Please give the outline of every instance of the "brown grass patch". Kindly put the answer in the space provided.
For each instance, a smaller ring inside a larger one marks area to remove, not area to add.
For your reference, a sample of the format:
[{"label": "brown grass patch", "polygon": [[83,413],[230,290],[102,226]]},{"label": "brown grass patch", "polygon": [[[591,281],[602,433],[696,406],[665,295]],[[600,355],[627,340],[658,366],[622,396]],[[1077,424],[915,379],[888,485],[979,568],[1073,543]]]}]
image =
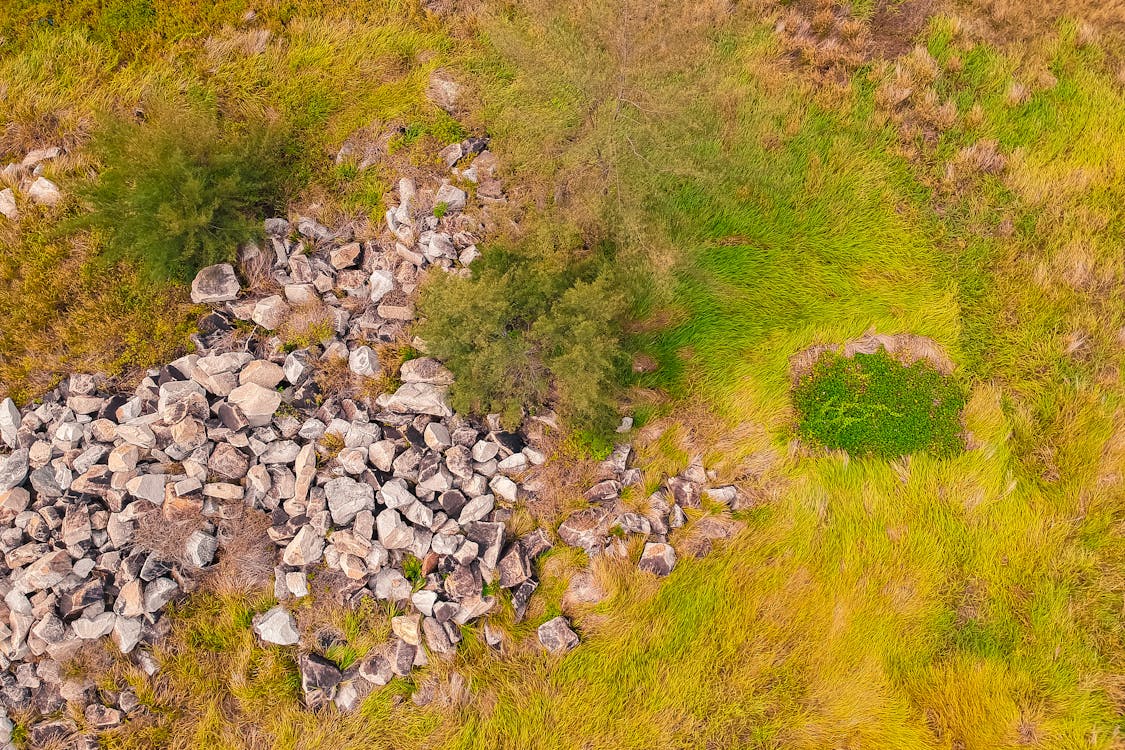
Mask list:
[{"label": "brown grass patch", "polygon": [[208,577],[206,583],[207,587],[216,593],[253,592],[272,585],[274,568],[277,560],[277,548],[267,535],[267,530],[271,524],[268,514],[255,509],[247,509],[238,520],[222,521],[219,528],[219,540],[218,563]]}]

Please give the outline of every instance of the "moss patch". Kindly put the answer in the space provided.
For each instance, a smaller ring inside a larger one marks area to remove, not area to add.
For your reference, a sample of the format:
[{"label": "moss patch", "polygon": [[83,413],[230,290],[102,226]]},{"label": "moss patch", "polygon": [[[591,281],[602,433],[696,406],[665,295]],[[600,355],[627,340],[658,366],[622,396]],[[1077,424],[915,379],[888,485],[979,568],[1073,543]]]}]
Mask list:
[{"label": "moss patch", "polygon": [[801,436],[832,449],[844,449],[851,455],[890,458],[925,451],[940,455],[953,455],[963,448],[959,415],[966,402],[965,394],[956,383],[922,360],[907,366],[892,358],[884,349],[871,354],[856,354],[852,359],[833,353],[822,356],[811,372],[800,380],[792,396],[799,416],[798,432]]}]

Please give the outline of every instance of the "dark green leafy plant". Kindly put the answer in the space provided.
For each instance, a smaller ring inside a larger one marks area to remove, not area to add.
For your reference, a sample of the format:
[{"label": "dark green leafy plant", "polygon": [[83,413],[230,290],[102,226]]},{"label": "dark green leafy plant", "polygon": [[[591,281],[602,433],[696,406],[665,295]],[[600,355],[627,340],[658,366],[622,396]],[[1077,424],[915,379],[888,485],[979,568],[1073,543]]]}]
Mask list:
[{"label": "dark green leafy plant", "polygon": [[802,378],[794,390],[793,397],[799,420],[798,432],[801,436],[832,449],[843,449],[852,455],[891,458],[923,451],[942,456],[952,455],[963,449],[959,416],[966,399],[959,385],[922,360],[907,366],[894,359],[883,350],[870,354],[857,354],[851,359],[832,353],[822,356],[809,374]]},{"label": "dark green leafy plant", "polygon": [[97,177],[79,190],[92,210],[78,221],[105,234],[106,239],[107,260],[128,259],[145,269],[153,278],[189,280],[199,267],[234,258],[238,244],[256,236],[266,211],[283,206],[285,174],[281,134],[265,127],[236,127],[222,124],[215,115],[199,109],[159,105],[151,108],[145,121],[105,120],[90,146],[100,165]]}]

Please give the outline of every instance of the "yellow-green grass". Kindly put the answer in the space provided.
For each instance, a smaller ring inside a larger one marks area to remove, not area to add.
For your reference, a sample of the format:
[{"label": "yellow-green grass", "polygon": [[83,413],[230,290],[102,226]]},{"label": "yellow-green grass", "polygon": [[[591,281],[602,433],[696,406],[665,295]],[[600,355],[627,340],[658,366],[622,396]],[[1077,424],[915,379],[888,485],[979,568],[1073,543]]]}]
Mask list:
[{"label": "yellow-green grass", "polygon": [[[764,453],[778,492],[742,517],[747,529],[704,560],[683,559],[663,582],[636,572],[632,561],[596,563],[611,597],[591,609],[571,609],[584,643],[563,659],[545,656],[533,644],[534,626],[560,610],[566,575],[585,561],[562,549],[540,565],[544,583],[525,624],[512,626],[507,608],[499,619],[515,638],[506,655],[494,656],[473,627],[453,665],[436,664],[412,682],[455,668],[469,677],[472,695],[467,706],[418,708],[397,700],[415,688],[405,680],[373,695],[356,715],[324,717],[301,712],[290,652],[256,645],[247,613],[270,605],[268,598],[218,597],[176,616],[179,630],[163,649],[165,692],[146,698],[157,712],[157,730],[134,722],[109,739],[110,747],[793,748],[1120,748],[1125,695],[1125,509],[1125,425],[1120,382],[1120,294],[1116,162],[1122,152],[1120,95],[1095,48],[1078,49],[1070,27],[1043,48],[1060,83],[1013,109],[1005,101],[1010,77],[1040,64],[961,40],[964,79],[945,74],[919,84],[917,110],[928,85],[962,98],[959,121],[917,148],[878,103],[878,89],[893,72],[873,66],[856,74],[845,97],[826,99],[789,66],[758,16],[709,17],[694,5],[591,2],[564,7],[527,3],[482,22],[486,54],[463,60],[489,95],[496,149],[552,220],[571,217],[586,229],[612,218],[625,261],[644,265],[645,313],[671,327],[640,335],[663,367],[645,382],[671,390],[676,414],[696,413],[700,401],[727,421],[732,438],[708,454],[731,477],[752,484]],[[892,462],[790,450],[787,357],[809,344],[850,339],[868,329],[929,335],[946,348],[970,394],[964,417],[970,450],[946,460],[922,455]],[[1079,288],[1048,273],[1078,221],[1105,284]],[[1013,149],[1006,173],[944,175],[960,150],[988,136]],[[673,427],[641,454],[655,472],[681,470],[691,457],[677,442],[693,425]],[[949,22],[938,21],[926,36],[934,57],[950,68]],[[1092,343],[1067,354],[1066,335],[1079,326]],[[1073,176],[1057,191],[1047,175]],[[385,633],[379,613],[367,627]],[[1010,237],[996,230],[1011,217]]]},{"label": "yellow-green grass", "polygon": [[[353,162],[335,163],[336,150],[358,129],[367,128],[369,143],[396,127],[410,127],[412,147],[397,154],[402,163],[461,137],[461,126],[422,96],[430,72],[445,63],[457,44],[441,25],[411,2],[378,2],[267,4],[251,22],[242,22],[245,3],[124,0],[112,3],[8,2],[0,11],[4,42],[0,52],[0,161],[19,161],[30,148],[54,144],[69,148],[66,158],[44,164],[45,173],[68,193],[95,168],[83,147],[100,116],[132,117],[133,109],[155,99],[214,106],[228,121],[273,122],[290,135],[288,162],[296,176],[297,206],[312,206],[324,222],[363,215],[381,216],[382,197],[394,171],[386,162],[361,172]],[[84,209],[72,202],[47,212],[26,204],[20,228],[0,218],[0,316],[4,317],[0,391],[24,401],[37,395],[69,370],[90,370],[116,375],[165,360],[186,343],[193,311],[184,308],[185,290],[152,285],[127,266],[106,267],[97,263],[99,240],[84,233],[69,237],[51,231],[61,221]]]}]

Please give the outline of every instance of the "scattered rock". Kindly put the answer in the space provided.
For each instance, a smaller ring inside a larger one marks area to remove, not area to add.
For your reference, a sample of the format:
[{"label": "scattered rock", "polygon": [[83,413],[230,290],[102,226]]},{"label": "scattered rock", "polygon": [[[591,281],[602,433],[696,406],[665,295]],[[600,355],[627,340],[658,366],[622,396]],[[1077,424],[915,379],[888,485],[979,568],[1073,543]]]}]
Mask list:
[{"label": "scattered rock", "polygon": [[44,177],[40,176],[29,186],[26,193],[29,199],[38,204],[48,206],[54,206],[58,204],[62,201],[62,194],[58,186],[50,180]]},{"label": "scattered rock", "polygon": [[16,221],[19,217],[19,213],[16,202],[14,193],[11,188],[6,188],[0,191],[0,214],[12,221]]},{"label": "scattered rock", "polygon": [[253,630],[264,642],[285,646],[298,644],[300,637],[294,617],[283,607],[279,605],[253,618]]}]

